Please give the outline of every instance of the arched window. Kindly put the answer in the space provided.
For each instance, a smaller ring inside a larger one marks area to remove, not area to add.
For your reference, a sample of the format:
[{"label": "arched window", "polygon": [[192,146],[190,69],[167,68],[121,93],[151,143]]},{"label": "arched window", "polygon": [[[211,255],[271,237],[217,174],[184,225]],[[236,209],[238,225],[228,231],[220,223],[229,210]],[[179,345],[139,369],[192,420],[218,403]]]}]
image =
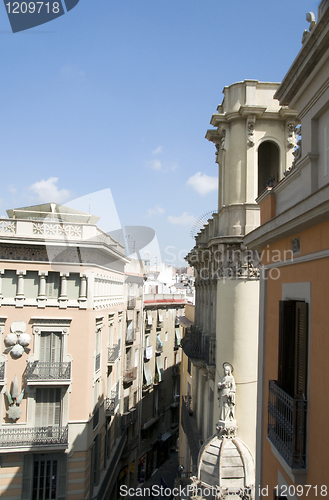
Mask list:
[{"label": "arched window", "polygon": [[268,186],[274,186],[279,180],[280,152],[279,148],[274,142],[270,141],[265,141],[260,144],[258,151],[258,195],[260,195],[264,189]]}]

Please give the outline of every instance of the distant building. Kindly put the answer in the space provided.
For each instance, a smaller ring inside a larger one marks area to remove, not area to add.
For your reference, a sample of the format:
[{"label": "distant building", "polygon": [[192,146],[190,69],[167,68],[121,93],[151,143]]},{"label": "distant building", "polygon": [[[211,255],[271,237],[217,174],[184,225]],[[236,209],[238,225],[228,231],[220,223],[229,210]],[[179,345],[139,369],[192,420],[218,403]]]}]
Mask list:
[{"label": "distant building", "polygon": [[329,271],[329,88],[329,1],[324,0],[319,4],[317,24],[313,14],[308,14],[311,30],[304,32],[303,45],[275,94],[281,105],[296,108],[301,125],[301,136],[295,154],[295,162],[276,186],[266,188],[258,198],[261,214],[261,226],[243,239],[246,245],[262,254],[260,313],[258,408],[256,481],[261,487],[257,498],[286,498],[291,499],[324,496],[328,495],[328,443],[327,420],[329,405],[326,396],[329,377],[328,361],[329,345],[327,330],[327,306]]}]

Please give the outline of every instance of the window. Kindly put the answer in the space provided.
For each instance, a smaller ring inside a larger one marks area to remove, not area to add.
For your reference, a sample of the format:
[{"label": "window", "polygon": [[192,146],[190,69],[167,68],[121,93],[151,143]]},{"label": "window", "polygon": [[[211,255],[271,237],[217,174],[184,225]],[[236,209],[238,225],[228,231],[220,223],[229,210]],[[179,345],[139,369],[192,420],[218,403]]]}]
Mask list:
[{"label": "window", "polygon": [[36,404],[35,423],[36,427],[60,426],[61,422],[61,388],[36,388]]},{"label": "window", "polygon": [[126,370],[130,370],[131,369],[132,355],[132,348],[128,348],[127,350],[126,348]]},{"label": "window", "polygon": [[46,280],[46,297],[48,298],[52,298],[56,299],[58,298],[60,294],[59,289],[60,291],[60,274],[58,273],[53,272],[49,272],[47,277]]},{"label": "window", "polygon": [[96,342],[95,361],[95,371],[96,373],[99,369],[100,371],[101,363],[101,343],[102,323],[102,319],[98,320],[96,320]]},{"label": "window", "polygon": [[168,331],[166,331],[165,334],[165,341],[168,341]]},{"label": "window", "polygon": [[24,458],[23,475],[21,500],[66,500],[66,481],[67,459],[65,454],[57,453],[59,454],[25,454]]},{"label": "window", "polygon": [[191,361],[189,357],[188,360],[188,366],[187,370],[190,375],[191,375]]},{"label": "window", "polygon": [[300,301],[286,300],[288,301],[280,301],[279,318],[279,345],[278,368],[278,381],[269,381],[268,422],[268,435],[270,439],[290,467],[306,468],[306,418],[307,402],[306,398],[307,388],[308,321],[308,304]]},{"label": "window", "polygon": [[167,368],[167,357],[165,357],[164,360],[164,370],[168,369]]},{"label": "window", "polygon": [[97,486],[99,484],[100,476],[100,451],[101,453],[100,446],[100,435],[98,434],[95,439],[92,446],[92,482],[93,486]]},{"label": "window", "polygon": [[279,180],[280,152],[279,148],[274,142],[270,141],[265,141],[260,144],[258,151],[258,196],[262,193],[267,186],[274,186]]},{"label": "window", "polygon": [[40,341],[40,353],[39,358],[41,362],[45,362],[54,363],[60,362],[62,359],[62,334],[59,332],[41,332]]},{"label": "window", "polygon": [[307,328],[307,303],[303,302],[289,301],[280,301],[279,322],[280,320],[279,339],[278,380],[278,385],[288,394],[295,399],[306,399],[307,367],[307,345],[308,341]]}]

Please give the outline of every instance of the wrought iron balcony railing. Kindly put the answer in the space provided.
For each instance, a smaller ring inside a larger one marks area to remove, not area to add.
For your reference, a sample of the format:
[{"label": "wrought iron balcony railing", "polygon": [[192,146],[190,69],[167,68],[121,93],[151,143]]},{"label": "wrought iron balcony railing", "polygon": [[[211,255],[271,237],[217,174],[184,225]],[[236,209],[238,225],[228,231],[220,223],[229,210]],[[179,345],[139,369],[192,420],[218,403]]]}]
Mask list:
[{"label": "wrought iron balcony railing", "polygon": [[28,362],[27,367],[27,374],[26,376],[27,382],[36,381],[71,381],[71,362],[50,362],[34,361],[32,362]]},{"label": "wrought iron balcony railing", "polygon": [[133,329],[126,330],[126,334],[125,339],[126,343],[131,343],[135,341],[136,339],[136,330],[135,328]]},{"label": "wrought iron balcony railing", "polygon": [[212,338],[208,335],[203,334],[202,331],[192,327],[185,335],[180,344],[183,349],[184,353],[190,358],[194,359],[203,360],[208,366],[212,366],[216,364],[216,339]]},{"label": "wrought iron balcony railing", "polygon": [[182,396],[181,417],[182,426],[185,433],[187,437],[188,442],[193,463],[195,466],[198,462],[198,457],[200,446],[201,438],[194,415],[194,411],[193,400],[192,396]]},{"label": "wrought iron balcony railing", "polygon": [[0,362],[0,383],[4,383],[5,375],[5,362],[3,361],[4,362]]},{"label": "wrought iron balcony railing", "polygon": [[133,381],[137,378],[137,367],[133,367],[135,368],[128,369],[124,371],[123,378],[123,382],[125,383],[129,383]]},{"label": "wrought iron balcony railing", "polygon": [[120,352],[121,343],[121,339],[119,339],[118,342],[114,347],[108,348],[108,353],[107,364],[111,365],[111,364],[115,363],[118,358],[119,358]]},{"label": "wrought iron balcony railing", "polygon": [[306,422],[307,400],[301,399],[294,399],[279,387],[276,381],[270,380],[269,385],[268,416],[268,436],[270,440],[283,457],[290,467],[306,468]]},{"label": "wrought iron balcony railing", "polygon": [[61,427],[59,426],[49,426],[47,427],[13,427],[0,429],[0,447],[6,448],[13,447],[48,446],[68,446],[68,426]]},{"label": "wrought iron balcony railing", "polygon": [[106,415],[109,416],[114,416],[116,407],[118,406],[119,402],[119,392],[116,390],[112,390],[111,393],[111,397],[105,399],[105,407]]}]

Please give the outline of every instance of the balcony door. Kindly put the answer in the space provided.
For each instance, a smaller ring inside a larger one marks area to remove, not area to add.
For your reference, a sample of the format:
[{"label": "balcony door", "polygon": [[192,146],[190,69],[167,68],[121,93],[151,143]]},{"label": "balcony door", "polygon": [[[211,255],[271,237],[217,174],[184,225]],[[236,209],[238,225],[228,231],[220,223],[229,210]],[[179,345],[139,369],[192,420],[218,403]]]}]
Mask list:
[{"label": "balcony door", "polygon": [[41,362],[54,363],[59,363],[62,359],[62,334],[59,332],[42,332],[40,339],[40,354],[39,358]]}]

